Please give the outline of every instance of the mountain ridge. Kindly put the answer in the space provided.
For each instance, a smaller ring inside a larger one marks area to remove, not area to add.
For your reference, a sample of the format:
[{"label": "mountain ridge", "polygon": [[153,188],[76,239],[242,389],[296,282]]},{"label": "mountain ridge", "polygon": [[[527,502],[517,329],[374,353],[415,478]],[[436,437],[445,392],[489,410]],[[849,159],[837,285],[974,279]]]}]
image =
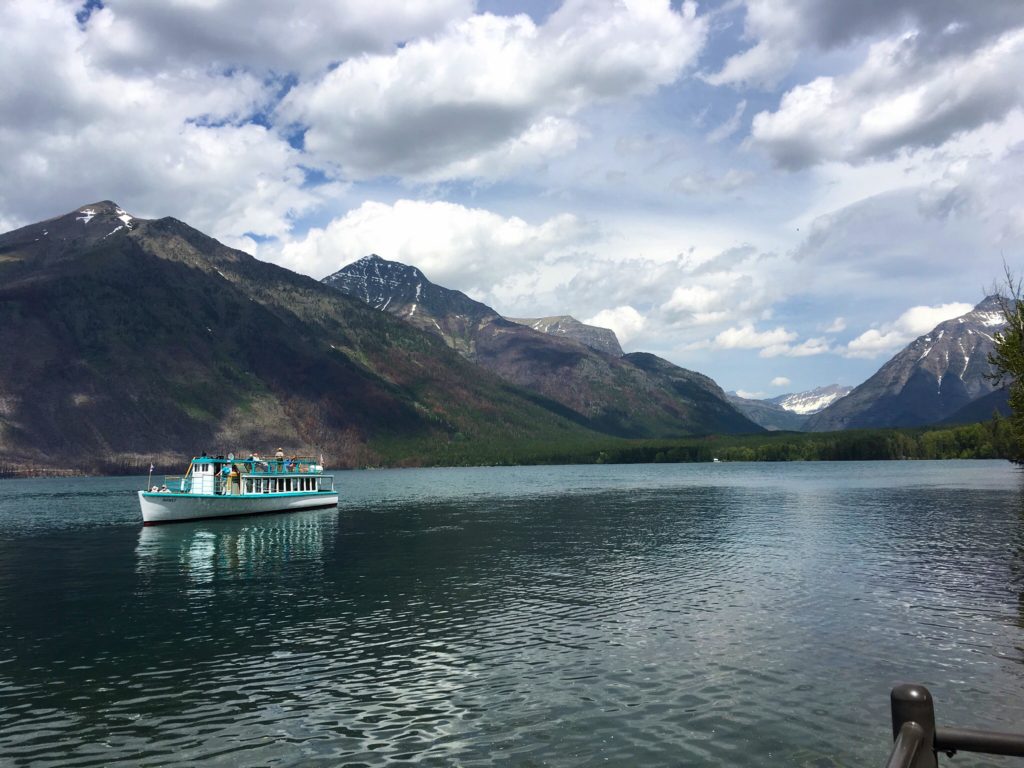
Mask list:
[{"label": "mountain ridge", "polygon": [[603,353],[618,357],[623,356],[623,351],[615,333],[610,329],[586,324],[569,315],[559,315],[539,318],[505,318],[511,321],[550,335],[563,336],[572,339]]},{"label": "mountain ridge", "polygon": [[468,442],[485,453],[497,434],[509,442],[592,438],[597,435],[559,412],[558,404],[519,390],[466,361],[439,340],[316,281],[228,247],[174,218],[138,220],[109,200],[0,235],[0,342],[7,352],[0,359],[0,463],[127,471],[155,462],[168,467],[205,449],[262,450],[284,444],[291,450],[323,452],[332,466],[358,466],[389,460],[399,444],[436,452]]},{"label": "mountain ridge", "polygon": [[878,371],[844,397],[811,417],[806,428],[812,431],[831,431],[854,428],[920,426],[939,423],[966,407],[970,403],[993,392],[997,386],[985,376],[991,371],[988,356],[994,347],[993,333],[1004,325],[998,296],[987,296],[966,314],[937,324],[929,333],[921,335],[880,367]]},{"label": "mountain ridge", "polygon": [[436,335],[468,359],[509,382],[557,402],[578,415],[590,428],[620,437],[670,437],[696,433],[760,431],[759,427],[729,404],[722,390],[706,376],[664,362],[656,365],[644,358],[608,354],[562,334],[545,333],[502,317],[497,311],[458,292],[430,282],[419,269],[372,255],[345,266],[322,282]]}]

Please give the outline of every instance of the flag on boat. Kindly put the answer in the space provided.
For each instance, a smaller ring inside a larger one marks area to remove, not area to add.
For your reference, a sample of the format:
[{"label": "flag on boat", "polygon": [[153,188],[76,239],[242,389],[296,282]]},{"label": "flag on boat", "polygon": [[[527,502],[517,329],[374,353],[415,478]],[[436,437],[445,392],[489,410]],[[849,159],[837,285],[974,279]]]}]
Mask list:
[{"label": "flag on boat", "polygon": [[149,470],[151,474],[154,471],[155,467],[153,463],[151,463]]}]

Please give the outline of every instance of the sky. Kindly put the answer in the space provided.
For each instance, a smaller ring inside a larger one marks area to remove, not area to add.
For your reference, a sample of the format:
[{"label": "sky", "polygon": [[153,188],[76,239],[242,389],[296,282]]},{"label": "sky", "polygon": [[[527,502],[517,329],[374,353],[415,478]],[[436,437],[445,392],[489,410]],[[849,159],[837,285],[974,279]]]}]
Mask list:
[{"label": "sky", "polygon": [[174,216],[232,246],[319,279],[370,253],[419,267],[433,283],[461,290],[511,318],[567,314],[615,330],[626,351],[648,351],[713,377],[724,388],[761,398],[833,383],[857,385],[915,337],[977,304],[1005,270],[1024,270],[1024,3],[1019,0],[718,0],[706,2],[642,0],[301,0],[4,0],[0,5],[0,232],[110,198],[139,218]]}]

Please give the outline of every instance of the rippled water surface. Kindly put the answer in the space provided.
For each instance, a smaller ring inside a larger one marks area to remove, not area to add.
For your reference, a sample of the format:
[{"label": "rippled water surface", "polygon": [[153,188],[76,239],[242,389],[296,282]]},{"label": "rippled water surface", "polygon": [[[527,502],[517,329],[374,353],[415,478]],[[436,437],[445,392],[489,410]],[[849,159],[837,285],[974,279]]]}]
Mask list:
[{"label": "rippled water surface", "polygon": [[[673,465],[413,470],[338,473],[343,500],[338,510],[143,528],[133,491],[145,478],[0,480],[0,763],[7,765],[378,765],[411,762],[428,765],[706,765],[881,766],[889,751],[888,692],[898,681],[924,682],[937,698],[940,724],[1024,731],[1024,510],[1022,473],[1005,462],[902,462],[898,463]],[[958,754],[953,765],[1017,764]]]}]

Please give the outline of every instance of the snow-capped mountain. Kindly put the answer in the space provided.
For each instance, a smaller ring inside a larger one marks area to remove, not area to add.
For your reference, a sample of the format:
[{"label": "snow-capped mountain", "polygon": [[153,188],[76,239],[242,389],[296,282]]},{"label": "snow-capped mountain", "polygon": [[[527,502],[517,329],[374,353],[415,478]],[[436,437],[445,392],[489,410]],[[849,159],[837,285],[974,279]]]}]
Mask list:
[{"label": "snow-capped mountain", "polygon": [[891,359],[874,375],[847,395],[810,418],[807,428],[816,431],[829,431],[850,428],[932,425],[948,418],[972,402],[993,392],[996,385],[985,376],[991,369],[987,359],[994,345],[993,334],[1004,325],[998,296],[989,296],[965,315],[941,323],[930,332],[918,338]]},{"label": "snow-capped mountain", "polygon": [[[27,226],[3,235],[0,247],[4,249],[8,262],[25,264],[30,261],[42,265],[54,265],[73,255],[77,255],[83,248],[112,242],[130,232],[143,222],[128,213],[114,202],[107,200],[83,206],[66,214]],[[11,250],[16,244],[16,253]]]},{"label": "snow-capped mountain", "polygon": [[428,332],[440,335],[449,346],[470,359],[476,357],[476,338],[480,328],[502,318],[493,309],[470,298],[461,292],[441,287],[433,283],[417,268],[371,254],[324,278],[323,283],[355,298],[361,299],[374,308],[395,315]]},{"label": "snow-capped mountain", "polygon": [[796,414],[807,415],[815,414],[851,392],[853,387],[835,384],[819,387],[809,391],[781,395],[770,399],[767,401],[778,405],[785,410]]},{"label": "snow-capped mountain", "polygon": [[789,411],[770,400],[744,398],[733,392],[727,392],[728,401],[748,418],[769,431],[802,431],[805,426],[808,416]]},{"label": "snow-capped mountain", "polygon": [[741,397],[735,392],[728,392],[729,401],[749,418],[767,430],[803,431],[810,416],[826,407],[851,391],[851,387],[834,384],[799,393],[790,393],[766,399],[753,399]]}]

